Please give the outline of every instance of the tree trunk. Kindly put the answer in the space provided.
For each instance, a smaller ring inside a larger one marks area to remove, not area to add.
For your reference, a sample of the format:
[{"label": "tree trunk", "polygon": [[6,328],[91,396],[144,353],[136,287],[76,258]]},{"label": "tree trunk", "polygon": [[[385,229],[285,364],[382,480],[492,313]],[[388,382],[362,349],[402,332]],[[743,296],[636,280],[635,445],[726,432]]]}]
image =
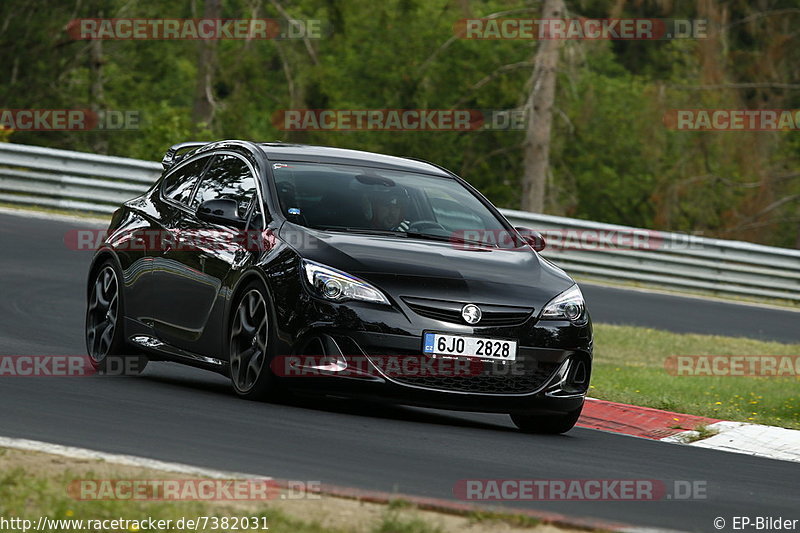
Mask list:
[{"label": "tree trunk", "polygon": [[[524,146],[524,167],[522,181],[522,190],[521,209],[533,212],[543,212],[545,206],[546,180],[549,167],[549,155],[552,115],[555,93],[558,62],[561,43],[560,39],[542,39],[539,44],[535,57],[535,63],[530,92],[525,107],[527,115],[527,128]],[[564,0],[545,0],[542,9],[542,19],[563,19],[565,12]]]},{"label": "tree trunk", "polygon": [[[88,58],[89,76],[89,101],[91,110],[98,119],[105,110],[105,100],[103,74],[103,66],[104,62],[103,51],[103,41],[98,39],[89,41],[89,54]],[[107,154],[109,146],[108,140],[104,132],[93,132],[90,143],[93,151],[102,154]]]},{"label": "tree trunk", "polygon": [[[213,80],[217,62],[217,50],[218,44],[217,40],[199,40],[196,86],[192,116],[195,131],[198,132],[211,124],[213,117],[215,105],[213,95]],[[221,0],[205,0],[204,19],[221,19]]]}]

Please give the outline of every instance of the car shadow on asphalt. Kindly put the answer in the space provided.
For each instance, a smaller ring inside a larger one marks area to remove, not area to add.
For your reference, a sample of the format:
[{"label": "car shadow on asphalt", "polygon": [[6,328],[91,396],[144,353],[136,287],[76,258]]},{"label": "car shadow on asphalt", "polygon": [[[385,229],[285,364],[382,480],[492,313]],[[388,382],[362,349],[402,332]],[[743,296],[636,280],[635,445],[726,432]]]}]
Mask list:
[{"label": "car shadow on asphalt", "polygon": [[[488,415],[465,412],[446,412],[358,399],[330,396],[289,393],[278,399],[263,403],[264,408],[271,405],[372,418],[442,425],[446,426],[516,432],[513,427],[487,421],[477,420],[473,417]],[[219,374],[189,367],[175,363],[158,361],[150,363],[144,373],[137,378],[160,384],[174,386],[206,393],[212,393],[232,399],[237,399],[227,378]]]}]

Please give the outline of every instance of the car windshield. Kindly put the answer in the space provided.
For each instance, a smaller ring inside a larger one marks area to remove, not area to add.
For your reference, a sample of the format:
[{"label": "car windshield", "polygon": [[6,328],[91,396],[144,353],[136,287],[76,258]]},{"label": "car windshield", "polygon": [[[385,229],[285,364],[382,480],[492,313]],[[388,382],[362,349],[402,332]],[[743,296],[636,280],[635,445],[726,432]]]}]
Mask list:
[{"label": "car windshield", "polygon": [[316,229],[390,235],[400,237],[430,238],[436,240],[460,240],[491,245],[498,244],[497,234],[506,231],[499,219],[474,195],[454,179],[399,171],[353,166],[316,163],[278,162],[272,165],[282,211],[293,222]]}]

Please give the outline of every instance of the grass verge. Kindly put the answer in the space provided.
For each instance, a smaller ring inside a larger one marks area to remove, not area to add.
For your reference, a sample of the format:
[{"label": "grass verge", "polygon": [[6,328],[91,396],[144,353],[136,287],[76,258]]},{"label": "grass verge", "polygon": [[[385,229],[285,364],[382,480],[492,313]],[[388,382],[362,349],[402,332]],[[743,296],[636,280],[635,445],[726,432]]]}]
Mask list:
[{"label": "grass verge", "polygon": [[669,356],[684,355],[800,355],[800,345],[721,336],[693,334],[680,334],[640,327],[595,324],[595,349],[590,396],[606,400],[714,418],[800,429],[800,403],[798,399],[800,380],[796,377],[675,376],[668,373],[664,363]]},{"label": "grass verge", "polygon": [[[40,516],[58,520],[84,520],[81,526],[63,524],[57,529],[60,533],[97,532],[145,532],[146,528],[127,525],[126,529],[109,527],[92,529],[88,520],[171,520],[171,527],[157,530],[164,532],[188,531],[177,527],[178,520],[202,517],[232,518],[237,517],[264,517],[269,531],[281,533],[477,533],[487,531],[538,533],[575,533],[586,530],[582,528],[572,529],[546,524],[526,516],[493,512],[474,512],[461,515],[421,510],[405,500],[395,500],[386,505],[321,495],[315,499],[276,499],[260,502],[238,501],[213,502],[203,501],[168,502],[117,500],[77,501],[69,495],[67,488],[73,481],[81,479],[108,480],[190,479],[196,477],[143,468],[111,464],[101,461],[77,459],[43,453],[0,448],[0,517],[5,519],[18,518],[31,520],[35,527]],[[233,527],[212,529],[210,525],[207,529],[197,528],[198,532],[234,531]],[[267,531],[261,527],[245,529],[240,526],[239,531]]]}]

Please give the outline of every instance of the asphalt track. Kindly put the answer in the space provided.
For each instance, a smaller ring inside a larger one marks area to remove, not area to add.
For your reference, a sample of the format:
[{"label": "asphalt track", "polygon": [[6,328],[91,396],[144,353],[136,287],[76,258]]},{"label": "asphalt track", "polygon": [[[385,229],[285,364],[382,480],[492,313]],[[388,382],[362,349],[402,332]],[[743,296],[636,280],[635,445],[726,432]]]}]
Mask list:
[{"label": "asphalt track", "polygon": [[[800,518],[800,464],[675,445],[579,428],[564,436],[530,436],[515,432],[506,416],[378,406],[341,400],[305,401],[283,404],[261,404],[237,400],[221,376],[167,363],[155,363],[139,378],[5,378],[0,386],[0,434],[228,470],[429,497],[449,498],[458,479],[653,479],[671,485],[675,479],[706,482],[708,496],[705,500],[529,502],[505,503],[509,508],[524,507],[631,524],[689,531],[716,531],[711,522],[719,515],[730,525],[732,516]],[[83,283],[90,254],[65,249],[63,233],[82,224],[0,214],[0,355],[83,354]],[[696,331],[800,342],[797,313],[586,285],[585,292],[596,321],[654,326],[675,331]]]}]

